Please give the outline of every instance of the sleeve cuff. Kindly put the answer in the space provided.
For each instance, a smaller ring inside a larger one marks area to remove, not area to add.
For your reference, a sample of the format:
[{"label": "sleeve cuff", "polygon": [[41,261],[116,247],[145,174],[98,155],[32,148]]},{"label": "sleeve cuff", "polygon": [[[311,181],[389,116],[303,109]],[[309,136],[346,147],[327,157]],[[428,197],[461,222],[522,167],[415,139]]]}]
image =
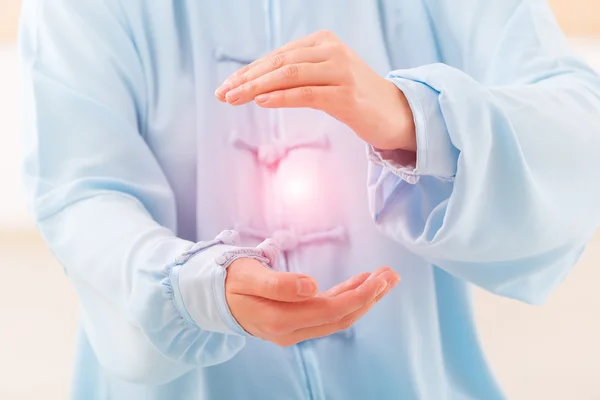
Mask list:
[{"label": "sleeve cuff", "polygon": [[177,309],[187,323],[207,331],[244,336],[249,335],[239,324],[233,316],[226,301],[225,286],[226,271],[229,265],[239,258],[253,258],[261,262],[266,268],[274,265],[274,255],[278,252],[277,244],[273,241],[267,241],[256,248],[243,248],[235,246],[238,236],[236,231],[224,231],[212,241],[198,243],[185,253],[178,257],[177,264],[172,268],[170,277],[173,294],[173,300]]},{"label": "sleeve cuff", "polygon": [[368,152],[371,161],[386,168],[399,177],[411,184],[417,183],[420,176],[426,175],[452,180],[456,174],[457,163],[459,152],[451,142],[440,106],[438,101],[439,93],[425,83],[403,77],[403,70],[391,72],[387,78],[403,92],[407,99],[413,113],[416,131],[417,147],[416,162],[413,154],[402,150],[379,150],[369,145]]}]

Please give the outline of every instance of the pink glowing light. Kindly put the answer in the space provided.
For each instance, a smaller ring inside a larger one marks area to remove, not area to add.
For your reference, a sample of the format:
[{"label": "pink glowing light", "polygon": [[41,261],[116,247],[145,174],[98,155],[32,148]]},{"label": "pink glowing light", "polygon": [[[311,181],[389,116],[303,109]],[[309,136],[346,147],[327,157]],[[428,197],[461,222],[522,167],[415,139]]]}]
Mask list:
[{"label": "pink glowing light", "polygon": [[306,170],[300,170],[292,172],[288,170],[285,179],[280,180],[282,196],[287,207],[300,208],[298,207],[314,206],[314,203],[317,199],[318,195],[317,178]]}]

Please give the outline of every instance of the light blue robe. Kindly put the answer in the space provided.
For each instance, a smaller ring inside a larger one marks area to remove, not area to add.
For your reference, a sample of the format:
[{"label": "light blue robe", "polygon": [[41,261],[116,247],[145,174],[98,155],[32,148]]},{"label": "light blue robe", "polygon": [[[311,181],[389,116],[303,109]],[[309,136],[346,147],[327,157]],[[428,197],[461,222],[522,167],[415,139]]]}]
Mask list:
[{"label": "light blue robe", "polygon": [[[472,283],[497,294],[536,304],[542,303],[573,266],[600,221],[600,78],[572,55],[546,3],[538,0],[175,0],[24,0],[20,34],[24,88],[24,181],[37,224],[74,286],[81,301],[81,324],[72,397],[76,399],[344,400],[363,399],[504,399],[478,343],[469,293]],[[401,152],[381,152],[369,148],[341,123],[318,111],[305,109],[264,110],[252,104],[238,108],[217,102],[212,92],[235,70],[288,42],[321,29],[332,30],[376,71],[390,79],[407,95],[415,117],[418,149],[416,166]],[[355,274],[388,264],[402,275],[402,282],[352,329],[285,348],[248,336],[232,317],[224,298],[225,269],[235,255],[253,256],[271,267],[313,275],[324,290]],[[271,236],[283,250],[274,264],[272,242],[253,247]]]}]

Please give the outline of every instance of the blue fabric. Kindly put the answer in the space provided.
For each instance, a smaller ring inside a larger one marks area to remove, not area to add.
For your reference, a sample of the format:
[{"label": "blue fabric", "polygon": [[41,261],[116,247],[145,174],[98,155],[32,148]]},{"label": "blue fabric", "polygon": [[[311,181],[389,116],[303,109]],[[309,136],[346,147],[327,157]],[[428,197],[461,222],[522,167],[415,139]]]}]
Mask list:
[{"label": "blue fabric", "polygon": [[[20,37],[24,86],[24,178],[30,204],[40,230],[76,288],[81,302],[81,325],[73,399],[504,399],[485,361],[476,336],[469,293],[471,283],[504,296],[540,305],[567,274],[600,221],[600,167],[600,79],[571,53],[545,1],[537,0],[331,0],[202,1],[24,0]],[[306,109],[267,110],[251,105],[236,108],[217,102],[212,91],[236,69],[287,42],[320,29],[331,29],[382,75],[404,90],[415,115],[418,149],[416,156],[368,149],[348,128],[320,112]],[[350,330],[283,349],[245,334],[232,318],[222,293],[228,258],[242,248],[271,267],[313,275],[323,290],[359,272],[388,264],[400,273],[404,281]],[[241,234],[237,243],[212,243],[221,231],[235,228]],[[273,236],[283,251],[279,254],[256,245]]]},{"label": "blue fabric", "polygon": [[440,94],[425,84],[407,79],[402,79],[396,75],[400,72],[391,72],[388,77],[405,95],[413,112],[416,132],[417,146],[416,162],[412,163],[415,153],[407,151],[380,150],[369,146],[369,155],[375,164],[384,166],[403,179],[411,183],[416,183],[420,175],[430,175],[445,179],[452,179],[456,173],[458,151],[451,142],[437,98]]}]

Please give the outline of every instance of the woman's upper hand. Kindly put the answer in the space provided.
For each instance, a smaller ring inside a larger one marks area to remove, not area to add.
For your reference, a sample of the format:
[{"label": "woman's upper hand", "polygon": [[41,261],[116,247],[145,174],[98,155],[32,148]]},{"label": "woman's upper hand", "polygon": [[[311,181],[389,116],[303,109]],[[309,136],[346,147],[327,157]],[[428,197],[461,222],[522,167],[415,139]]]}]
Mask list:
[{"label": "woman's upper hand", "polygon": [[[414,128],[412,113],[402,92],[392,83],[379,76],[349,48],[330,32],[322,31],[290,43],[234,73],[215,93],[219,100],[235,105],[241,105],[254,101],[257,105],[267,108],[294,107],[308,107],[324,111],[347,125],[359,136],[371,145],[383,149],[414,149]],[[269,270],[255,260],[243,258],[234,262],[228,269],[226,284],[227,301],[233,315],[242,327],[250,334],[281,345],[290,345],[306,340],[331,334],[349,327],[361,317],[399,281],[399,276],[388,268],[381,268],[372,273],[360,274],[323,293],[317,294],[316,282],[309,277]],[[302,294],[296,291],[304,286],[313,288]]]},{"label": "woman's upper hand", "polygon": [[362,139],[377,148],[385,150],[401,149],[416,151],[415,129],[412,112],[405,96],[394,84],[380,76],[334,34],[328,31],[320,31],[303,38],[293,41],[237,71],[216,90],[215,95],[221,101],[237,106],[253,101],[259,106],[267,108],[311,108],[321,110],[347,125]]}]

